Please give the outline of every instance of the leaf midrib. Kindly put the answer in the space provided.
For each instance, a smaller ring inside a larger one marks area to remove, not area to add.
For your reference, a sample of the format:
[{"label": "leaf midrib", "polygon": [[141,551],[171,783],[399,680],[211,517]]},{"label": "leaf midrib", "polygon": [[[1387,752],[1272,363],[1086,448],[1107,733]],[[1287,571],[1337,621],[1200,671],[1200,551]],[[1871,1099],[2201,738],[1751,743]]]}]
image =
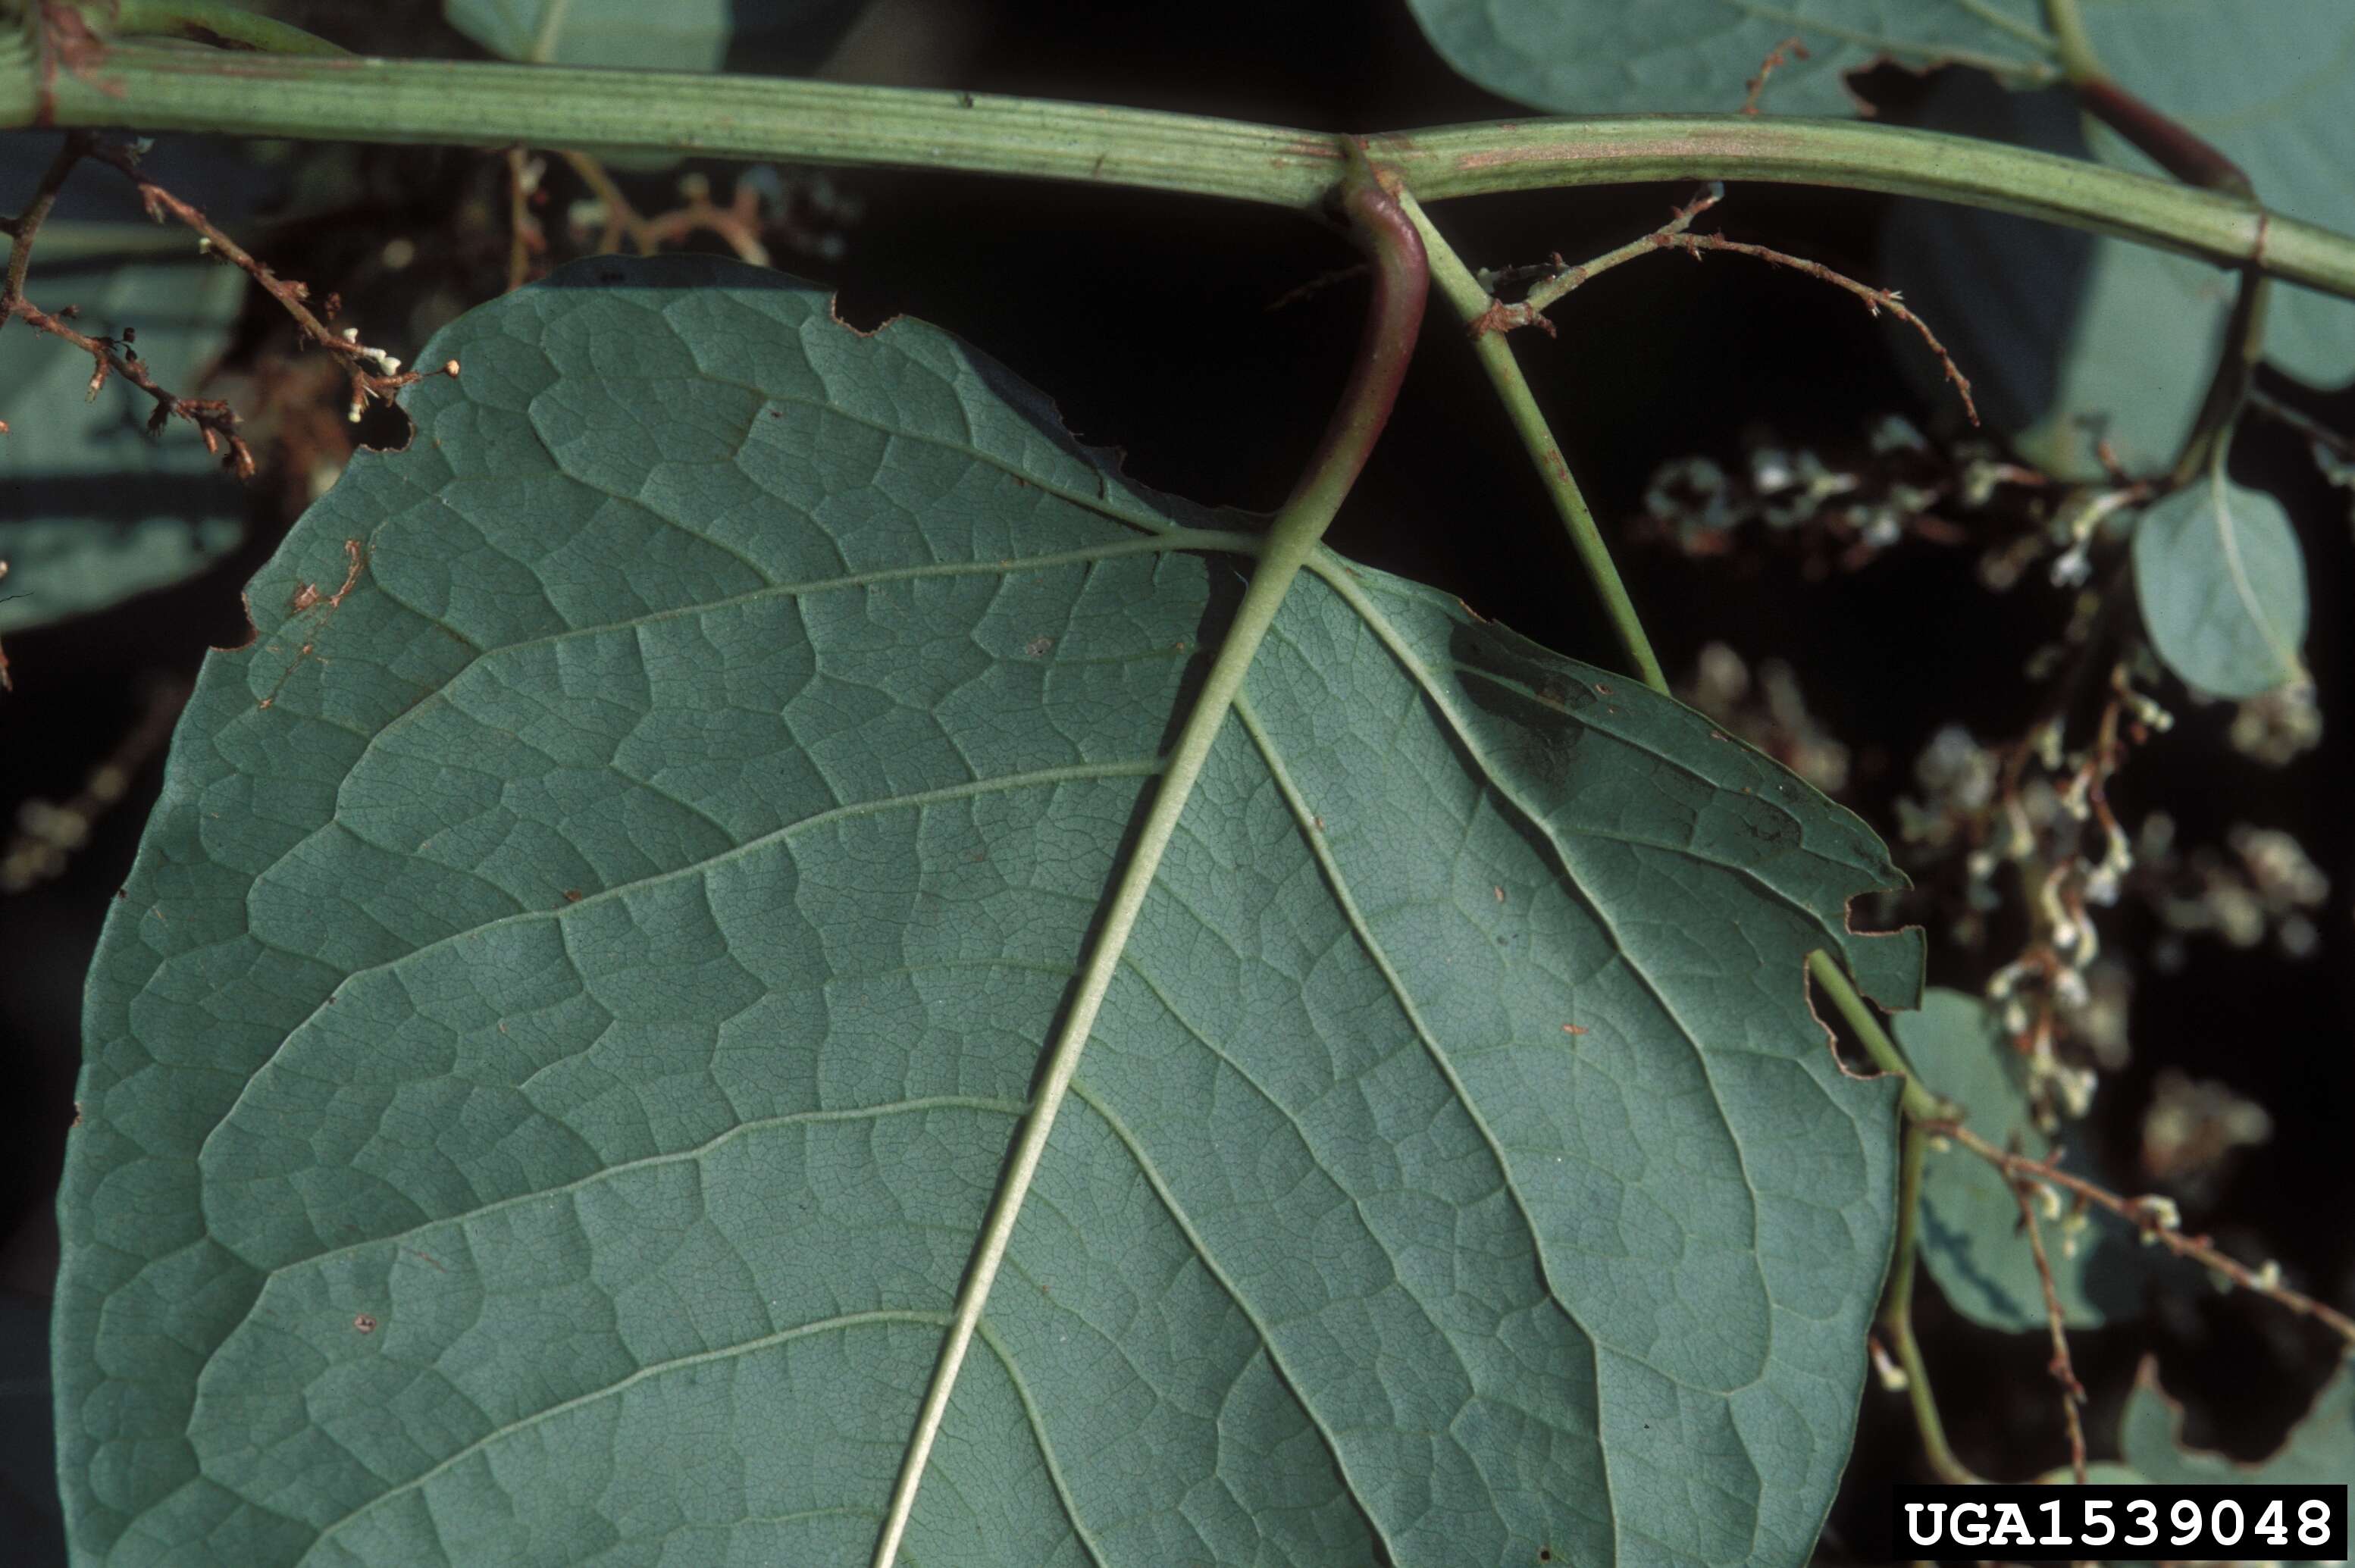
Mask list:
[{"label": "leaf midrib", "polygon": [[2286,646],[2270,614],[2258,597],[2248,575],[2240,548],[2237,520],[2232,510],[2221,453],[2210,466],[2211,514],[2227,569],[2228,580],[2247,617],[2286,679],[2295,678],[2298,671],[2294,651]]}]

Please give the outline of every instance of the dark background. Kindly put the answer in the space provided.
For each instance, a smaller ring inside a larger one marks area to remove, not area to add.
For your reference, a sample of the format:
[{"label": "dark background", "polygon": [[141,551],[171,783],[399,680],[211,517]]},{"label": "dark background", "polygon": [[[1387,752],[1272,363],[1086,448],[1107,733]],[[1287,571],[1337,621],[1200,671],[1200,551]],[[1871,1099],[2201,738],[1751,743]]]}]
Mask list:
[{"label": "dark background", "polygon": [[[1517,335],[1514,345],[1608,535],[1671,679],[1686,681],[1705,642],[1791,661],[1813,711],[1858,757],[1847,800],[1893,839],[1891,805],[1924,741],[1948,721],[1991,740],[2019,733],[2039,704],[2021,661],[2065,621],[2068,599],[2037,573],[2003,596],[1977,585],[1975,549],[1906,543],[1857,571],[1813,576],[1794,553],[1757,548],[1703,560],[1628,539],[1649,476],[1664,461],[1700,453],[1738,470],[1745,434],[1764,422],[1786,443],[1855,455],[1873,419],[1892,411],[1935,432],[1955,422],[1950,399],[1925,402],[1899,367],[1919,341],[1832,289],[1741,260],[1657,258],[1603,277],[1559,307],[1560,340]],[[838,285],[847,319],[915,315],[965,336],[1051,394],[1080,437],[1124,449],[1135,477],[1203,501],[1272,509],[1313,445],[1351,352],[1365,285],[1343,282],[1271,314],[1278,296],[1353,259],[1343,240],[1293,215],[1192,198],[957,176],[841,171],[815,228],[839,236],[839,255],[779,253],[779,265]],[[2253,418],[2233,448],[2235,475],[2275,490],[2298,525],[2316,595],[2308,648],[2327,730],[2322,748],[2273,769],[2223,745],[2228,710],[2167,697],[2182,721],[2137,756],[2115,790],[2126,821],[2163,805],[2188,842],[2217,842],[2236,820],[2289,829],[2333,881],[2319,954],[2300,963],[2193,938],[2180,973],[2141,972],[2132,1014],[2133,1063],[2105,1083],[2091,1133],[2114,1170],[2132,1170],[2152,1077],[2167,1065],[2229,1083],[2272,1112],[2276,1128],[2185,1221],[2328,1301],[2355,1299],[2355,1173],[2345,1126],[2355,1103],[2354,788],[2350,498],[2321,483],[2296,437]],[[1331,6],[1264,0],[1119,7],[994,0],[909,46],[894,69],[930,84],[1180,110],[1321,129],[1400,129],[1525,113],[1457,79],[1426,46],[1401,3]],[[1474,607],[1573,656],[1614,667],[1619,656],[1536,480],[1447,314],[1435,305],[1393,426],[1330,539],[1344,553],[1455,591]],[[135,725],[158,680],[189,679],[208,645],[241,640],[238,591],[297,513],[323,437],[280,379],[290,340],[257,301],[229,355],[227,386],[265,404],[250,539],[236,557],[188,585],[8,643],[18,689],[0,701],[0,829],[27,798],[65,799]],[[35,1444],[47,1401],[32,1334],[57,1260],[53,1195],[73,1097],[80,977],[160,779],[154,756],[62,878],[0,901],[0,1470]],[[496,152],[334,148],[272,165],[287,207],[256,214],[261,254],[284,273],[342,288],[371,341],[412,357],[434,320],[503,286],[505,164]],[[2336,1342],[2268,1305],[2192,1282],[2132,1325],[2073,1337],[2098,1458],[2141,1357],[2153,1352],[2195,1440],[2247,1458],[2268,1454],[2332,1368]],[[2021,1479],[2066,1461],[2040,1334],[2006,1338],[1956,1319],[1924,1279],[1916,1312],[1951,1435],[1965,1461],[1995,1479]],[[1490,197],[1433,211],[1474,266],[1597,253],[1659,223],[1687,187]],[[1875,239],[1891,198],[1738,185],[1710,224],[1878,283]],[[1904,1400],[1868,1388],[1856,1457],[1821,1557],[1853,1561],[1891,1479],[1920,1478]],[[474,58],[428,5],[322,7],[310,25],[356,48]],[[0,1562],[55,1560],[53,1498],[0,1485]],[[1972,989],[2005,955],[1958,951],[1933,937],[1933,979]],[[2268,376],[2264,385],[2339,429],[2355,428],[2355,394],[2318,395]],[[1923,80],[1884,69],[1862,85],[1900,123],[1926,91]],[[390,236],[413,233],[431,264],[389,279],[366,261]],[[2146,952],[2152,924],[2128,907],[2100,918],[2113,949]],[[341,411],[332,379],[314,398],[335,426]]]}]

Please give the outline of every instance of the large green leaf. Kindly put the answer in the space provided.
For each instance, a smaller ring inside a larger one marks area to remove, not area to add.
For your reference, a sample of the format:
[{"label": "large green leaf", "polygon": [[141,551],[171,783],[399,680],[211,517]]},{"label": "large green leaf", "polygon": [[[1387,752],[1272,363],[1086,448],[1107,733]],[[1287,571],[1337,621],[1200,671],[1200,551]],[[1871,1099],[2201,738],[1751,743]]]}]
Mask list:
[{"label": "large green leaf", "polygon": [[1769,103],[1775,112],[1806,114],[1850,113],[1858,106],[1840,79],[1885,57],[1921,69],[1944,61],[1979,65],[2015,83],[2035,86],[2056,79],[2037,0],[1408,0],[1427,37],[1451,66],[1491,91],[1558,113],[1721,112],[1737,108],[1768,53],[1794,35],[1805,41],[1808,59],[1788,59],[1773,75]]},{"label": "large green leaf", "polygon": [[[256,645],[210,657],[173,749],[162,800],[91,976],[81,1109],[65,1181],[59,1398],[70,1530],[85,1562],[192,1565],[861,1563],[872,1549],[967,1260],[1137,813],[1259,542],[1241,519],[1143,491],[1065,438],[1037,395],[941,333],[906,321],[863,338],[775,273],[677,259],[586,263],[469,314],[425,353],[465,368],[410,394],[419,433],[406,453],[361,455],[256,581]],[[1153,882],[1047,1148],[915,1502],[907,1561],[940,1563],[1803,1563],[1848,1453],[1869,1317],[1892,1237],[1893,1083],[1846,1078],[1801,995],[1804,954],[1832,945],[1885,1000],[1916,993],[1919,937],[1850,934],[1846,900],[1900,880],[1865,827],[1689,710],[1481,623],[1447,597],[1320,554],[1283,607]],[[351,540],[367,569],[340,605],[288,613],[295,583],[340,581]]]},{"label": "large green leaf", "polygon": [[[193,575],[237,542],[246,498],[186,423],[175,422],[155,436],[146,430],[152,401],[128,386],[112,385],[89,398],[90,357],[57,339],[15,325],[0,336],[0,413],[11,429],[0,442],[0,556],[10,567],[0,591],[0,635],[92,611]],[[244,293],[244,277],[231,268],[200,262],[128,261],[106,253],[102,237],[83,230],[89,254],[35,272],[43,299],[80,304],[83,329],[102,332],[135,326],[137,348],[160,385],[187,393],[222,346]]]},{"label": "large green leaf", "polygon": [[2169,667],[2193,687],[2215,696],[2246,699],[2303,677],[2300,653],[2309,616],[2303,552],[2283,507],[2270,493],[2236,485],[2215,464],[2205,476],[2150,507],[2137,523],[2131,547],[2138,603],[2152,644]]},{"label": "large green leaf", "polygon": [[[1975,1155],[1952,1147],[1930,1157],[1923,1172],[1919,1244],[1923,1255],[1947,1302],[1976,1322],[2005,1331],[2042,1331],[2048,1323],[2041,1285],[2012,1189],[1999,1173]],[[2018,1057],[1987,1004],[1977,997],[1934,987],[1924,993],[1922,1008],[1894,1020],[1901,1042],[1932,1090],[1964,1105],[1966,1125],[1995,1145],[2042,1152],[2050,1141],[2035,1130]],[[2122,1227],[2101,1225],[2087,1230],[2073,1251],[2057,1233],[2047,1235],[2048,1254],[2065,1319],[2072,1328],[2094,1328],[2137,1312],[2150,1267],[2148,1253]],[[2081,1155],[2073,1150],[2063,1156],[2062,1169],[2091,1176]]]}]

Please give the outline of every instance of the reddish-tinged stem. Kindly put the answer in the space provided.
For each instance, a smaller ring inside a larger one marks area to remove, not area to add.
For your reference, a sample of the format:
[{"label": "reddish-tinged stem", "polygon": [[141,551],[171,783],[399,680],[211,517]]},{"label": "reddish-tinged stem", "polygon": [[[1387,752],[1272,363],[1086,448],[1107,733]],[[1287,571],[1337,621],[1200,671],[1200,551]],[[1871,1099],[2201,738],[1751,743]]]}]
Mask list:
[{"label": "reddish-tinged stem", "polygon": [[1333,415],[1287,506],[1286,511],[1317,490],[1345,495],[1359,473],[1391,413],[1417,339],[1428,293],[1428,260],[1422,240],[1394,197],[1369,170],[1346,180],[1336,198],[1353,235],[1371,259],[1374,288],[1366,324],[1348,380]]},{"label": "reddish-tinged stem", "polygon": [[2075,92],[2085,110],[2117,132],[2171,175],[2190,185],[2244,195],[2252,194],[2252,185],[2244,172],[2219,149],[2105,76],[2078,81]]},{"label": "reddish-tinged stem", "polygon": [[2176,1254],[2199,1263],[2243,1286],[2326,1327],[2355,1346],[2355,1319],[2322,1302],[2277,1283],[2217,1250],[2205,1236],[2187,1236],[2162,1217],[2165,1211],[2157,1200],[2127,1199],[2058,1168],[2051,1158],[2038,1160],[2003,1150],[1958,1123],[1940,1119],[1924,1125],[1933,1136],[1948,1138],[1993,1165],[2010,1179],[2049,1182],[2136,1225],[2145,1238]]}]

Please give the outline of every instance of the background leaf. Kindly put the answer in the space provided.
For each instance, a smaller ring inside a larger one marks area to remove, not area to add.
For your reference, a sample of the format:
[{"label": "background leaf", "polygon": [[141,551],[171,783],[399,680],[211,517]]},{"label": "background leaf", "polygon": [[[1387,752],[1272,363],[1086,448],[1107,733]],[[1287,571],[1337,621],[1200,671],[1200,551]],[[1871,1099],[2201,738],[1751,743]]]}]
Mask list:
[{"label": "background leaf", "polygon": [[2344,1364],[2318,1394],[2307,1415],[2292,1429],[2280,1449],[2260,1465],[2246,1465],[2183,1445],[2179,1435],[2179,1412],[2158,1383],[2154,1367],[2146,1366],[2122,1416],[2119,1439],[2121,1457],[2139,1476],[2156,1484],[2355,1482],[2355,1365]]},{"label": "background leaf", "polygon": [[[1988,425],[2009,435],[2023,457],[2060,477],[2091,482],[2107,475],[2096,447],[2105,439],[2127,472],[2163,473],[2171,465],[2202,401],[2232,297],[2232,280],[2214,267],[2145,247],[2006,214],[1929,202],[1898,201],[1889,208],[1881,238],[1889,280],[1935,326],[1972,379]],[[2117,143],[2112,133],[2088,125],[2068,90],[2008,93],[1983,74],[1954,72],[1941,79],[1920,107],[1923,128],[1981,136],[2080,158]],[[1900,365],[1924,397],[1943,401],[1948,393],[1935,368],[1905,356]]]},{"label": "background leaf", "polygon": [[[11,569],[0,590],[0,635],[87,613],[193,575],[238,542],[247,505],[240,485],[223,473],[188,425],[176,421],[155,437],[145,430],[152,401],[134,389],[111,384],[93,401],[86,396],[92,361],[64,342],[14,325],[0,336],[0,413],[11,429],[0,442],[0,556]],[[33,272],[37,299],[51,308],[79,303],[82,330],[107,333],[135,325],[138,349],[161,385],[186,395],[220,349],[243,298],[245,279],[233,269],[195,261],[133,261],[110,251],[105,232],[82,225],[70,261],[44,255]]]},{"label": "background leaf", "polygon": [[[2038,1275],[2010,1188],[1992,1167],[1966,1150],[1952,1148],[1930,1154],[1923,1173],[1920,1246],[1934,1279],[1951,1305],[1981,1325],[2011,1332],[2043,1331],[2047,1322]],[[2051,1142],[2035,1130],[2014,1051],[1985,1001],[1964,993],[1935,987],[1925,992],[1921,1011],[1898,1015],[1893,1021],[1901,1042],[1929,1088],[1966,1106],[1965,1125],[2000,1147],[2013,1143],[2040,1157]],[[2097,1221],[2083,1233],[2073,1257],[2064,1251],[2057,1225],[2047,1225],[2045,1240],[2066,1322],[2073,1328],[2096,1328],[2138,1311],[2151,1264],[2145,1248],[2120,1228]],[[2082,1159],[2071,1154],[2061,1168],[2098,1179]]]},{"label": "background leaf", "polygon": [[2304,677],[2298,652],[2306,636],[2308,609],[2303,553],[2283,507],[2270,494],[2232,483],[2219,469],[2148,507],[2137,523],[2131,547],[2137,592],[2145,625],[2160,657],[2187,683],[2211,695],[2243,699]]},{"label": "background leaf", "polygon": [[[2277,213],[2344,230],[2355,223],[2355,116],[2347,112],[2347,82],[2355,69],[2355,10],[2338,0],[2271,0],[2261,26],[2250,26],[2248,13],[2205,0],[2080,0],[2088,33],[2104,68],[2120,83],[2211,143],[2243,168],[2262,202]],[[2267,359],[2285,372],[2318,387],[2339,387],[2355,379],[2355,304],[2277,283],[2271,304],[2266,336]],[[2157,168],[2117,137],[2097,137],[2096,152],[2106,162],[2155,173]]]},{"label": "background leaf", "polygon": [[[2179,1438],[2180,1412],[2158,1385],[2155,1367],[2147,1362],[2122,1414],[2119,1435],[2121,1460],[2137,1480],[2157,1485],[2251,1484],[2355,1486],[2355,1363],[2343,1362],[2275,1455],[2259,1464],[2248,1465],[2185,1446]],[[2289,1568],[2303,1568],[2314,1560],[2296,1554],[2295,1543],[2280,1560]]]},{"label": "background leaf", "polygon": [[[1942,63],[1977,67],[1989,74],[1941,83],[1923,110],[1927,127],[2009,141],[2156,174],[2157,167],[2107,129],[2083,130],[2066,89],[2005,99],[2058,80],[2040,7],[2024,0],[1820,0],[1811,6],[1767,5],[1753,0],[1410,0],[1429,38],[1452,65],[1490,91],[1560,113],[1737,109],[1769,50],[1796,35],[1812,57],[1778,67],[1764,99],[1770,113],[1844,115],[1858,108],[1840,76],[1887,59],[1917,69]],[[1948,340],[1965,371],[1989,392],[1989,422],[2019,439],[2022,453],[2065,478],[2100,478],[2087,421],[2109,433],[2131,469],[2152,473],[2169,464],[2203,392],[2232,287],[2219,269],[2116,240],[2070,234],[2024,219],[1940,204],[1899,201],[1890,217],[1891,279]],[[2355,223],[2355,116],[2346,112],[2344,83],[2355,67],[2355,12],[2339,0],[2279,0],[2254,27],[2241,10],[2209,0],[2083,0],[2082,13],[2095,55],[2116,82],[2207,139],[2241,165],[2269,208],[2337,229]],[[2268,361],[2316,387],[2355,380],[2355,304],[2277,284],[2267,322]]]},{"label": "background leaf", "polygon": [[453,27],[503,59],[569,65],[698,71],[730,69],[778,73],[805,70],[823,59],[862,6],[860,0],[443,0],[443,12]]},{"label": "background leaf", "polygon": [[1857,108],[1840,78],[1887,57],[1918,69],[1946,61],[1978,65],[2026,86],[2056,80],[2035,0],[1820,0],[1796,5],[1748,0],[1408,0],[1427,37],[1454,68],[1493,92],[1559,113],[1729,112],[1742,105],[1747,83],[1776,45],[1796,35],[1811,55],[1779,66],[1767,91],[1774,112],[1842,115]]},{"label": "background leaf", "polygon": [[[171,1541],[176,1564],[854,1561],[868,1549],[1016,1115],[1166,734],[1236,597],[1238,519],[1142,491],[1072,444],[1007,372],[912,322],[860,338],[775,273],[679,259],[587,263],[472,312],[426,351],[466,370],[415,390],[408,451],[359,456],[255,581],[256,645],[209,658],[91,983],[88,1055],[65,1185],[59,1404],[73,1539],[92,1556]],[[1899,880],[1869,829],[1692,712],[1473,619],[1451,598],[1322,557],[1284,609],[1172,845],[1048,1152],[917,1509],[910,1559],[940,1563],[1567,1560],[1803,1563],[1845,1462],[1891,1227],[1894,1084],[1846,1078],[1801,995],[1804,953],[1835,944],[1876,995],[1902,1005],[1918,989],[1919,937],[1849,934],[1847,898]],[[286,609],[295,583],[338,580],[355,539],[367,572],[333,614]]]},{"label": "background leaf", "polygon": [[[2122,241],[2084,236],[2015,218],[1938,204],[1897,202],[1886,228],[1891,278],[1942,331],[1971,374],[1989,388],[1989,422],[2016,436],[2022,454],[2064,478],[2101,479],[2094,438],[2107,434],[2127,470],[2149,475],[2169,466],[2199,408],[2232,299],[2233,280],[2220,269]],[[2338,4],[2285,4],[2258,29],[2229,9],[2203,3],[2110,4],[2093,0],[2083,8],[2099,59],[2117,80],[2239,162],[2270,208],[2343,229],[2355,217],[2355,118],[2343,113],[2344,84],[2355,65],[2355,13]],[[1926,128],[1988,137],[2158,175],[2160,171],[2120,137],[2080,115],[2068,91],[2007,93],[1986,77],[1962,73],[1939,82],[1920,111]],[[2320,387],[2355,379],[2355,304],[2276,283],[2268,315],[2266,356],[2278,368]],[[1907,372],[1933,397],[1943,390],[1909,364]]]}]

